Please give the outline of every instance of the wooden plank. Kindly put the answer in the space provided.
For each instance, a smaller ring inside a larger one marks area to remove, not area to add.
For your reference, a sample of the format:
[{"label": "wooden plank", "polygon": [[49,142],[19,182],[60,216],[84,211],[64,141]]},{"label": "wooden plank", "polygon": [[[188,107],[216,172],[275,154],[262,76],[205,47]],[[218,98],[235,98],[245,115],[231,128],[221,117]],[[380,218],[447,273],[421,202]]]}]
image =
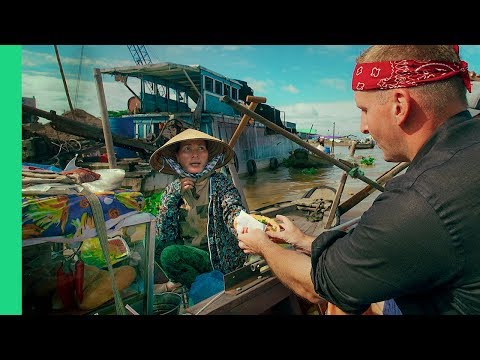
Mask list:
[{"label": "wooden plank", "polygon": [[291,302],[290,307],[290,311],[294,314],[301,314],[301,310],[297,300],[290,289],[286,288],[275,276],[271,276],[260,282],[256,285],[238,294],[227,293],[223,292],[220,296],[215,295],[199,303],[185,309],[186,313],[192,315],[257,315],[262,314],[277,304],[284,300]]},{"label": "wooden plank", "polygon": [[[320,221],[318,222],[307,222],[308,227],[305,228],[305,230],[302,229],[303,232],[311,236],[317,236],[322,232],[324,231],[323,222],[324,221]],[[321,226],[318,225],[322,224],[321,225]]]}]

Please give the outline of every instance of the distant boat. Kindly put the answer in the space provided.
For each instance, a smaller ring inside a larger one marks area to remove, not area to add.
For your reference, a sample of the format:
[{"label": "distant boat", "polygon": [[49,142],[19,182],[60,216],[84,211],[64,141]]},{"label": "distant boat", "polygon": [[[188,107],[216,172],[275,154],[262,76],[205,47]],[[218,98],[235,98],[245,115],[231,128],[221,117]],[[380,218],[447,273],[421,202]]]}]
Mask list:
[{"label": "distant boat", "polygon": [[[186,128],[195,128],[229,143],[243,115],[219,100],[225,95],[240,103],[245,104],[249,95],[253,97],[253,91],[245,81],[230,78],[199,65],[185,65],[166,62],[163,63],[101,69],[102,75],[112,75],[134,95],[124,103],[128,108],[128,114],[109,119],[111,123],[128,122],[134,138],[143,140],[159,146],[163,145],[170,138]],[[235,155],[234,163],[238,174],[246,173],[253,174],[259,169],[276,167],[283,159],[288,158],[290,152],[299,147],[293,141],[271,130],[259,122],[250,121],[245,128],[234,145]],[[255,112],[290,132],[296,133],[296,124],[281,119],[279,110],[266,104],[258,104]],[[136,92],[126,83],[131,78],[139,78],[140,90]]]},{"label": "distant boat", "polygon": [[300,148],[294,150],[290,155],[286,161],[287,166],[295,168],[315,168],[332,167],[333,163],[324,158],[309,152],[306,149]]},{"label": "distant boat", "polygon": [[[356,144],[355,149],[370,149],[374,148],[375,144],[376,144],[373,138],[369,138],[363,141],[357,141]],[[349,147],[350,148],[351,144]]]}]

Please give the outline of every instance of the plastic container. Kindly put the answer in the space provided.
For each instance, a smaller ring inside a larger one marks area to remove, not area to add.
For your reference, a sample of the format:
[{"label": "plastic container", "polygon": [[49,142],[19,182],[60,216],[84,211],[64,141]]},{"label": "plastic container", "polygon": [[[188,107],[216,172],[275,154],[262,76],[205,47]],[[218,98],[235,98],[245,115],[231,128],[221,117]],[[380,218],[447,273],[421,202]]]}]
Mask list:
[{"label": "plastic container", "polygon": [[[103,254],[99,239],[97,236],[84,241],[81,246],[80,250],[81,258],[85,263],[85,264],[95,266],[101,268],[107,267],[107,263]],[[107,239],[110,258],[110,263],[113,265],[129,258],[131,253],[129,247],[123,238],[119,236],[115,236],[115,237]]]},{"label": "plastic container", "polygon": [[179,311],[182,304],[182,298],[181,294],[173,292],[165,292],[158,294],[154,294],[153,305],[153,311],[154,315],[179,315]]}]

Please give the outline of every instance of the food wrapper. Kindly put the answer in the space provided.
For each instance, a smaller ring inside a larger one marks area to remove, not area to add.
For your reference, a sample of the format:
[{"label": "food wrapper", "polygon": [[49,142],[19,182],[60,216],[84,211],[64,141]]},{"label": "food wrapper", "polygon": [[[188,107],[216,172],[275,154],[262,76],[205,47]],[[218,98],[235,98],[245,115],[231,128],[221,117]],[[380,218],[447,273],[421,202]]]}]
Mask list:
[{"label": "food wrapper", "polygon": [[[95,266],[100,268],[108,266],[107,265],[105,258],[103,254],[99,239],[97,236],[84,241],[80,249],[80,256],[85,264]],[[108,248],[111,265],[115,264],[129,257],[130,255],[130,250],[127,244],[123,238],[119,236],[117,236],[108,239]]]},{"label": "food wrapper", "polygon": [[265,232],[266,225],[257,220],[253,217],[244,211],[242,210],[236,219],[236,229],[238,234],[242,233],[242,229],[246,227],[250,230],[253,229],[260,229]]}]

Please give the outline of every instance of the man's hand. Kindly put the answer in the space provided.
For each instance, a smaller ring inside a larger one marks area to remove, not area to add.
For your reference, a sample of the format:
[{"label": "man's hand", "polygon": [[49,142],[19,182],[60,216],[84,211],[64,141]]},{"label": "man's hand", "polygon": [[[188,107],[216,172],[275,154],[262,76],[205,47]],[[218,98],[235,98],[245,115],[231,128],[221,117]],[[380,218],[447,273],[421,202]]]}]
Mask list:
[{"label": "man's hand", "polygon": [[276,215],[276,219],[279,220],[281,231],[267,231],[266,234],[270,237],[272,241],[279,243],[287,243],[293,245],[297,249],[301,251],[309,254],[311,250],[311,244],[315,238],[308,236],[301,231],[288,217],[281,215]]}]

